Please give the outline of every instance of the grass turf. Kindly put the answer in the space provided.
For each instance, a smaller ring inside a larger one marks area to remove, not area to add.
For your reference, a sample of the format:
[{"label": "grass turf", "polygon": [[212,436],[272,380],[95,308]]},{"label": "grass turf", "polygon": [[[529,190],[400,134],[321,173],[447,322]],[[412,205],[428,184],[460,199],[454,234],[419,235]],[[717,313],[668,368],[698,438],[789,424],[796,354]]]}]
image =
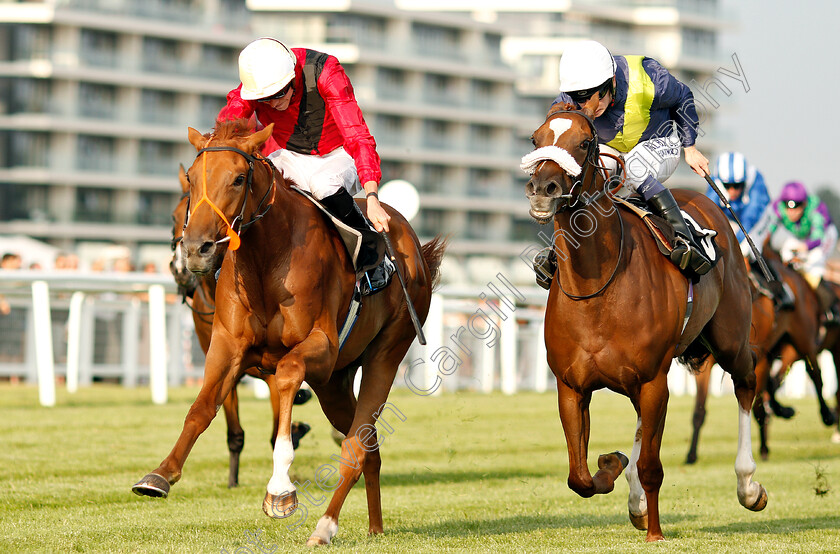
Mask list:
[{"label": "grass turf", "polygon": [[[735,397],[711,398],[696,466],[683,466],[689,438],[692,397],[672,397],[662,450],[665,478],[659,499],[666,542],[648,545],[627,519],[627,480],[620,478],[613,493],[583,500],[567,488],[568,461],[554,394],[483,395],[467,393],[429,398],[398,390],[390,400],[406,419],[385,411],[392,433],[383,435],[382,496],[386,535],[368,538],[364,488],[360,482],[350,494],[341,514],[339,534],[330,548],[335,551],[394,552],[423,551],[472,552],[840,552],[840,446],[829,442],[830,430],[820,424],[814,399],[793,401],[799,413],[792,421],[774,421],[771,428],[771,460],[760,462],[755,478],[767,488],[771,500],[764,512],[750,513],[736,502],[734,466],[737,433]],[[60,389],[56,408],[39,408],[36,388],[0,385],[0,552],[262,552],[300,551],[325,507],[301,498],[309,513],[301,526],[289,529],[297,519],[271,520],[261,512],[261,503],[271,470],[269,403],[240,390],[242,423],[247,433],[238,489],[227,489],[226,427],[221,414],[198,441],[168,499],[139,498],[130,492],[131,485],[158,465],[174,443],[197,389],[173,389],[167,406],[151,405],[148,390],[101,386],[83,389],[72,397]],[[594,469],[598,454],[620,449],[629,454],[636,417],[626,397],[597,392],[593,399],[589,465]],[[310,423],[314,429],[303,440],[292,468],[292,480],[315,482],[318,468],[339,465],[330,457],[338,452],[316,400],[295,408],[295,418]],[[814,491],[827,485],[832,490],[820,496]],[[323,493],[313,484],[314,501]]]}]

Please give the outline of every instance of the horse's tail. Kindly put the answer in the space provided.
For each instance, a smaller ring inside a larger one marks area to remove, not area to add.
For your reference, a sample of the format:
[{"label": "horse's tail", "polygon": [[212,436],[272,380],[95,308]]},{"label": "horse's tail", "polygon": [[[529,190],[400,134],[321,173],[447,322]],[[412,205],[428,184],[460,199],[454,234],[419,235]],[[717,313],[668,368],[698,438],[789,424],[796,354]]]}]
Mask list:
[{"label": "horse's tail", "polygon": [[440,267],[445,250],[448,242],[448,238],[438,235],[435,238],[421,246],[421,252],[424,260],[428,266],[431,277],[431,282],[432,290],[436,289],[440,282]]}]

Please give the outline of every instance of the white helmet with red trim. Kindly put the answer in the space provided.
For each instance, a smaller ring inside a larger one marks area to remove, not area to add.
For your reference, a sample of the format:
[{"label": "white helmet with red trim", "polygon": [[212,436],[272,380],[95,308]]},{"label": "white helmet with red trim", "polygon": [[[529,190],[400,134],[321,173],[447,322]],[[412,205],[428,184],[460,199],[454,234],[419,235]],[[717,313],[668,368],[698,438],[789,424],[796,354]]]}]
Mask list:
[{"label": "white helmet with red trim", "polygon": [[241,85],[240,96],[245,100],[256,100],[271,96],[282,90],[294,77],[295,73],[296,57],[288,47],[278,40],[267,37],[263,37],[252,42],[242,50],[239,56],[239,70]]},{"label": "white helmet with red trim", "polygon": [[602,85],[614,76],[616,67],[612,56],[606,47],[595,41],[587,40],[575,43],[567,48],[560,59],[558,71],[560,83],[559,90],[563,92],[570,92],[588,90]]}]

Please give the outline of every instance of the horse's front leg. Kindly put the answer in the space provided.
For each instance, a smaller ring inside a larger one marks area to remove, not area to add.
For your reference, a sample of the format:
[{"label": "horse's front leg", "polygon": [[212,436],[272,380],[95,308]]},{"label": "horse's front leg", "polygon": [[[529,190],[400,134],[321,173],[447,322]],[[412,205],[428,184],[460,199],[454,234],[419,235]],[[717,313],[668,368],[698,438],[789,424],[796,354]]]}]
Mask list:
[{"label": "horse's front leg", "polygon": [[618,452],[599,456],[598,463],[599,469],[593,478],[589,470],[587,459],[590,428],[589,407],[591,393],[582,394],[569,387],[558,378],[558,408],[566,439],[569,458],[569,469],[568,486],[579,495],[585,498],[598,494],[606,494],[613,490],[615,480],[627,465],[627,457]]},{"label": "horse's front leg", "polygon": [[206,357],[204,383],[186,417],[182,431],[172,450],[159,467],[135,484],[132,489],[136,494],[157,497],[167,497],[172,484],[180,479],[183,466],[199,435],[205,431],[237,381],[241,367],[243,349],[239,348],[234,340],[228,336],[220,336],[219,340],[215,340]]},{"label": "horse's front leg", "polygon": [[[637,443],[639,448],[637,466],[639,482],[645,493],[647,508],[647,534],[646,538],[648,542],[664,540],[659,517],[658,496],[664,476],[660,456],[661,441],[663,436],[669,393],[667,385],[667,367],[660,367],[657,377],[653,380],[642,385],[638,400],[640,419],[636,435],[637,439],[634,445],[634,457]],[[631,521],[638,527],[634,521],[631,505]],[[666,364],[670,364],[670,358],[667,358]]]},{"label": "horse's front leg", "polygon": [[328,373],[335,361],[337,350],[333,345],[338,341],[330,341],[326,334],[319,329],[314,329],[303,341],[298,344],[278,362],[274,376],[277,398],[277,432],[274,445],[272,476],[268,483],[262,510],[269,516],[275,518],[283,518],[291,516],[298,506],[296,490],[289,477],[289,470],[294,458],[294,449],[291,435],[292,409],[295,396],[305,378],[308,371],[315,374]]}]

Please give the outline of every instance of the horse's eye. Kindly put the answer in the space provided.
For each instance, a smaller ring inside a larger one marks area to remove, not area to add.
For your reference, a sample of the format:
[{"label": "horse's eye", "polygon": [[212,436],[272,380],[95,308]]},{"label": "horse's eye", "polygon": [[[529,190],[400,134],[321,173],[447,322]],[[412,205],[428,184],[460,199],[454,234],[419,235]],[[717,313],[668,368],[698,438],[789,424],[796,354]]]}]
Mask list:
[{"label": "horse's eye", "polygon": [[588,150],[588,149],[590,146],[592,141],[591,140],[586,140],[581,143],[579,147],[583,150]]},{"label": "horse's eye", "polygon": [[234,186],[239,187],[243,185],[245,181],[245,176],[241,174],[235,179],[234,183]]}]

